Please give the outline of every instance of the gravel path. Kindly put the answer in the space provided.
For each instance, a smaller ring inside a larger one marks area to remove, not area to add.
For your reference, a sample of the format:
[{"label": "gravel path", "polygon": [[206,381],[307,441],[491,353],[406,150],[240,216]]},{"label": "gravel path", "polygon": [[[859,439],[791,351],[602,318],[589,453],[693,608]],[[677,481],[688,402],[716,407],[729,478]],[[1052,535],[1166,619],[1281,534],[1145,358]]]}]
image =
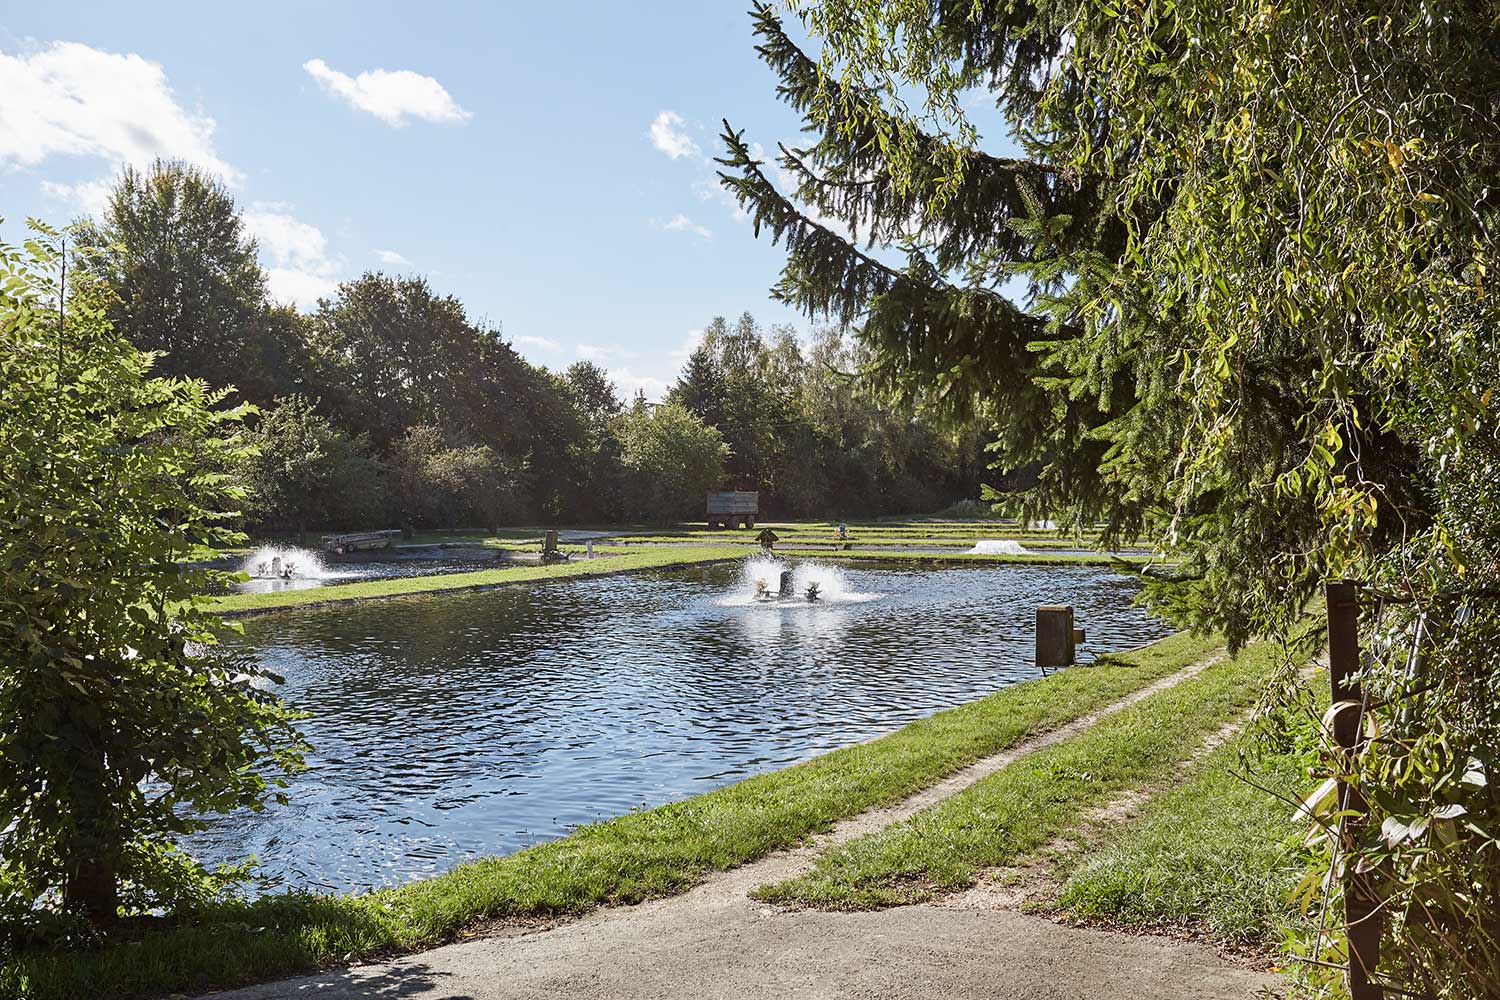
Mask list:
[{"label": "gravel path", "polygon": [[515,929],[398,959],[217,994],[217,1000],[367,1000],[418,997],[428,1000],[511,1000],[559,997],[610,1000],[645,998],[820,1000],[824,998],[992,998],[996,1000],[1074,1000],[1123,997],[1140,1000],[1249,1000],[1276,986],[1276,977],[1234,965],[1203,944],[1066,926],[1008,909],[997,909],[981,896],[861,913],[783,910],[750,900],[746,893],[757,885],[795,875],[823,849],[907,818],[1026,754],[1066,739],[1106,716],[1206,669],[1210,658],[1083,718],[986,759],[900,803],[851,818],[807,844],[712,877],[686,894],[628,907],[606,907],[548,929]]}]

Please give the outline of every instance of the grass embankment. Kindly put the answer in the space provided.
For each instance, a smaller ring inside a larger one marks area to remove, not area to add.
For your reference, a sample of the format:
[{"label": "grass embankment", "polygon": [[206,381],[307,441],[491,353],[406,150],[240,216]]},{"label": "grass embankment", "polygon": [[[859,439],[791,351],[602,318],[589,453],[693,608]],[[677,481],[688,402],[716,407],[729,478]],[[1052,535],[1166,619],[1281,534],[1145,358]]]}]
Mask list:
[{"label": "grass embankment", "polygon": [[692,546],[633,551],[592,560],[577,560],[546,565],[510,565],[478,571],[365,581],[304,589],[255,594],[235,594],[211,599],[211,609],[229,616],[250,614],[291,607],[340,603],[375,598],[482,589],[521,583],[609,574],[731,560],[744,557],[741,549],[724,546]]},{"label": "grass embankment", "polygon": [[[847,525],[850,541],[857,544],[892,544],[971,545],[982,539],[1009,539],[1040,544],[1072,545],[1089,543],[1098,536],[1098,531],[1090,530],[1079,535],[1065,534],[1053,529],[1024,528],[1017,525],[995,522],[908,522]],[[823,522],[759,522],[756,529],[711,529],[697,525],[685,525],[668,529],[620,530],[615,540],[630,542],[660,542],[710,539],[716,541],[752,542],[760,527],[770,527],[783,541],[834,542],[836,525]]]},{"label": "grass embankment", "polygon": [[777,555],[838,560],[873,561],[920,565],[984,564],[1105,566],[1127,564],[1133,567],[1150,561],[1147,556],[1070,553],[980,554],[963,552],[941,553],[880,550],[854,550],[834,551],[797,548],[793,546],[777,546]]},{"label": "grass embankment", "polygon": [[909,820],[824,852],[809,872],[784,882],[760,887],[752,894],[764,900],[839,909],[863,909],[910,903],[971,886],[977,871],[1011,864],[1077,826],[1084,813],[1128,789],[1145,785],[1175,771],[1207,736],[1249,709],[1255,702],[1272,667],[1273,646],[1260,644],[1193,677],[1112,715],[1074,738],[1031,754]]},{"label": "grass embankment", "polygon": [[[1288,802],[1307,792],[1308,768],[1316,759],[1316,728],[1314,719],[1297,715],[1278,735],[1278,747],[1261,748],[1260,734],[1247,732],[1210,753],[1188,779],[1149,801],[1131,823],[1114,828],[1075,861],[1057,902],[1058,909],[1081,918],[1143,928],[1187,928],[1236,944],[1269,944],[1289,917],[1288,896],[1307,871],[1307,857],[1299,842],[1306,829]],[[1241,761],[1249,766],[1248,781]]]},{"label": "grass embankment", "polygon": [[[844,544],[832,536],[810,533],[778,533],[778,547],[816,546],[830,548],[843,544],[854,550],[908,549],[913,548],[945,549],[961,552],[973,545],[976,539],[943,537],[931,538],[922,536],[870,538],[864,536],[852,537]],[[626,546],[677,544],[730,544],[748,547],[759,546],[755,534],[742,532],[737,535],[714,532],[700,532],[675,535],[625,535],[608,537],[597,542]],[[1041,539],[1008,537],[1004,540],[1017,541],[1033,550],[1091,548],[1093,538],[1081,539],[1052,537]],[[992,535],[986,539],[995,540]]]},{"label": "grass embankment", "polygon": [[464,864],[447,874],[391,890],[350,897],[283,895],[208,910],[189,924],[90,952],[28,952],[6,955],[0,965],[0,995],[24,994],[41,1000],[209,989],[280,976],[359,958],[413,950],[445,941],[479,920],[579,913],[601,904],[637,901],[684,891],[711,872],[731,868],[793,844],[845,817],[899,800],[976,761],[1092,711],[1206,656],[1214,646],[1201,638],[1180,635],[1087,668],[1072,669],[1006,688],[995,694],[910,724],[890,734],[692,798],[584,827],[567,837],[505,856]]}]

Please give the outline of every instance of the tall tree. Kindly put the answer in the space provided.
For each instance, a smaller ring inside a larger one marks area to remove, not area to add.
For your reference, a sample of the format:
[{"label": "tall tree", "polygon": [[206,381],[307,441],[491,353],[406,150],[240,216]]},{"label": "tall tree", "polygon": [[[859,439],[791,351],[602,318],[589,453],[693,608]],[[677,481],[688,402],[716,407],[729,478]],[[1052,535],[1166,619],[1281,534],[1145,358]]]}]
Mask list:
[{"label": "tall tree", "polygon": [[[472,325],[457,298],[435,294],[425,279],[370,273],[340,285],[333,297],[321,302],[309,322],[308,336],[319,389],[342,425],[367,431],[378,449],[385,451],[409,426],[436,425],[486,440],[511,437],[516,431],[504,414],[497,414],[481,397],[480,383],[488,383],[508,361],[516,368],[523,363],[494,331],[483,331]],[[504,387],[486,384],[483,389],[504,394]]]},{"label": "tall tree", "polygon": [[727,391],[725,375],[709,342],[695,348],[686,360],[682,371],[670,394],[671,399],[693,412],[710,425],[719,426],[724,422]]},{"label": "tall tree", "polygon": [[574,363],[565,370],[564,379],[591,431],[597,433],[607,432],[610,423],[623,411],[623,404],[618,396],[616,388],[605,370],[592,361],[583,360]]},{"label": "tall tree", "polygon": [[163,375],[199,377],[216,386],[237,385],[255,400],[266,401],[278,391],[292,391],[279,370],[297,350],[297,337],[288,335],[288,317],[272,312],[266,299],[266,278],[258,262],[256,244],[247,232],[233,200],[221,182],[192,165],[159,160],[145,170],[127,167],[114,187],[100,224],[83,228],[81,238],[95,248],[84,264],[105,279],[118,297],[108,308],[112,324],[141,350],[163,352],[157,366]]},{"label": "tall tree", "polygon": [[569,514],[581,521],[604,523],[623,519],[625,515],[625,471],[618,439],[613,432],[613,424],[623,411],[623,405],[606,371],[592,361],[578,361],[565,370],[564,380],[582,416],[588,434],[580,446],[582,478]]},{"label": "tall tree", "polygon": [[729,450],[718,431],[679,404],[668,402],[655,407],[642,403],[623,413],[616,422],[616,433],[620,442],[624,464],[634,476],[631,514],[644,520],[662,523],[700,512],[706,492],[719,487]]}]

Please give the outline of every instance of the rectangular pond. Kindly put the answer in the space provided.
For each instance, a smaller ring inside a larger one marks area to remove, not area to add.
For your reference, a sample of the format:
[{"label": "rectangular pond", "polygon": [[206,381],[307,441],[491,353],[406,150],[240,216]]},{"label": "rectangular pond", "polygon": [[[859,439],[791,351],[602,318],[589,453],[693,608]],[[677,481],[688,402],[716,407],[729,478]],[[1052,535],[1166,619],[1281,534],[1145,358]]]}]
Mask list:
[{"label": "rectangular pond", "polygon": [[876,735],[1038,674],[1032,663],[1036,604],[1073,603],[1094,653],[1136,646],[1167,634],[1165,626],[1132,604],[1136,581],[1098,568],[1065,566],[970,566],[940,569],[790,563],[798,596],[813,579],[821,585],[819,601],[756,599],[754,576],[776,589],[779,568],[758,561],[569,581],[419,600],[379,601],[251,619],[236,644],[287,680],[279,694],[312,716],[302,725],[315,748],[308,771],[292,780],[289,805],[219,818],[187,846],[206,861],[230,861],[256,854],[270,885],[337,891],[395,884],[448,869],[466,858],[506,852],[565,833],[576,825],[677,799]]}]

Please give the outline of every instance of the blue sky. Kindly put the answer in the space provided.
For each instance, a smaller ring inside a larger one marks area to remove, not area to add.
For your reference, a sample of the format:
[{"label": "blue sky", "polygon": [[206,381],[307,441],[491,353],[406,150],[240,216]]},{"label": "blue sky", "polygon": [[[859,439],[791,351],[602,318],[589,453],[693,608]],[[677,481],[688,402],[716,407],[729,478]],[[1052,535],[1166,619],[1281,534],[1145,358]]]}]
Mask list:
[{"label": "blue sky", "polygon": [[774,96],[775,77],[755,56],[744,4],[735,2],[498,4],[325,2],[242,6],[196,3],[6,4],[0,28],[0,237],[15,242],[28,215],[63,223],[93,205],[121,164],[161,155],[190,159],[222,174],[252,222],[277,295],[306,304],[339,281],[372,268],[425,274],[438,290],[460,296],[474,316],[498,322],[525,356],[554,368],[591,356],[614,372],[625,393],[641,385],[654,396],[673,378],[693,334],[713,316],[750,310],[764,323],[805,321],[768,300],[782,254],[736,217],[712,181],[720,118],[726,117],[765,145],[796,138],[798,121]]},{"label": "blue sky", "polygon": [[[756,58],[745,4],[735,0],[633,4],[391,3],[315,0],[238,5],[172,2],[35,4],[0,0],[0,233],[0,239],[19,241],[28,215],[61,224],[97,207],[121,166],[162,156],[189,160],[224,177],[259,242],[275,296],[307,308],[342,281],[371,269],[426,275],[437,290],[459,296],[475,318],[499,324],[522,354],[557,370],[583,357],[607,366],[626,397],[640,387],[657,398],[673,380],[698,331],[714,316],[752,311],[763,324],[809,322],[769,300],[783,253],[753,233],[713,177],[722,118],[768,149],[798,139],[800,122],[775,96],[776,77]],[[1001,119],[974,107],[994,133],[1004,131]],[[1014,145],[1000,135],[995,150],[1013,154]]]}]

